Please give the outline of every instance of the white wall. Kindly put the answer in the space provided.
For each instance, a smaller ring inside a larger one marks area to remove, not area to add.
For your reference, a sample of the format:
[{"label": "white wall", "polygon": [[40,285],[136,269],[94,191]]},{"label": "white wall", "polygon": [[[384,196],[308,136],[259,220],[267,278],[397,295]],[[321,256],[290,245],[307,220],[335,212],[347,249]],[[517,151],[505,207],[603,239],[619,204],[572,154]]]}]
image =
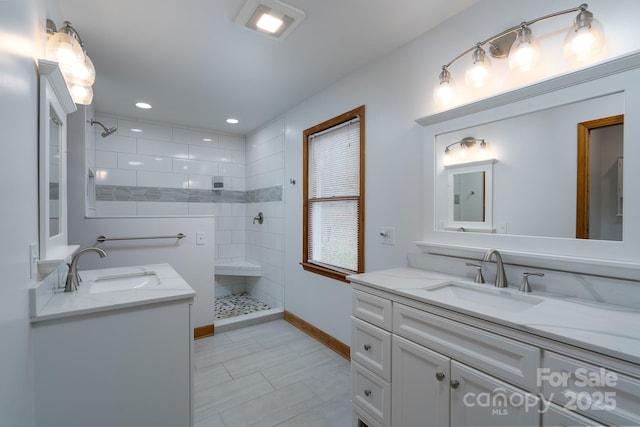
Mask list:
[{"label": "white wall", "polygon": [[[432,90],[442,65],[473,44],[520,22],[560,10],[576,7],[577,3],[568,1],[544,2],[518,2],[517,8],[510,0],[482,0],[471,8],[390,55],[355,72],[286,113],[285,163],[286,175],[301,182],[302,158],[302,130],[362,104],[366,104],[366,196],[365,269],[369,271],[406,264],[406,256],[412,241],[422,238],[422,187],[423,159],[423,131],[413,120],[436,111],[432,99]],[[349,320],[351,305],[350,286],[302,270],[300,265],[302,249],[301,186],[286,186],[285,191],[286,206],[285,211],[285,308],[345,343],[350,343]],[[589,1],[589,7],[604,26],[608,42],[607,55],[613,56],[639,49],[640,29],[636,24],[634,16],[640,11],[640,3],[629,0],[616,2],[616,7],[603,0]],[[544,46],[550,46],[564,37],[574,16],[567,15],[565,22],[560,18],[535,26],[532,31],[549,31],[555,35],[556,42],[550,36],[544,40]],[[558,52],[547,56],[548,67],[542,77],[567,71]],[[396,246],[381,245],[378,241],[378,228],[387,226],[396,227]],[[505,66],[494,60],[499,82],[498,90],[505,90],[518,84],[500,72]],[[457,81],[466,64],[463,60],[452,72]]]},{"label": "white wall", "polygon": [[2,114],[2,131],[3,161],[0,170],[0,192],[6,198],[0,213],[2,228],[2,238],[0,246],[0,270],[2,274],[2,297],[0,301],[0,338],[2,345],[0,356],[0,426],[32,426],[34,404],[31,339],[29,318],[28,289],[33,283],[30,273],[29,244],[38,242],[38,170],[37,166],[38,150],[38,73],[35,60],[43,53],[45,5],[41,0],[9,0],[0,2],[0,110]]}]

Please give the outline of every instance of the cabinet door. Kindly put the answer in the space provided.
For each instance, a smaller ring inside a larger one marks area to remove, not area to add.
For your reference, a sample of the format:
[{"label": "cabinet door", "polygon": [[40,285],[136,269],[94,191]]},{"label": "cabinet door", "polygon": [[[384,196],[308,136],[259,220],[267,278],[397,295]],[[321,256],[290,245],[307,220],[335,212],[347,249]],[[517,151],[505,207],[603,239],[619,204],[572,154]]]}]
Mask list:
[{"label": "cabinet door", "polygon": [[451,361],[451,425],[460,426],[540,426],[540,402],[537,396],[515,387],[474,369],[455,361]]},{"label": "cabinet door", "polygon": [[449,426],[449,395],[450,359],[419,345],[397,336],[393,336],[392,349],[392,370],[393,374],[392,391],[392,408],[391,413],[393,426],[414,427],[429,425],[434,427]]},{"label": "cabinet door", "polygon": [[549,402],[544,402],[545,408],[543,409],[542,420],[542,425],[546,427],[603,427],[602,425],[592,420],[567,410],[559,406]]}]

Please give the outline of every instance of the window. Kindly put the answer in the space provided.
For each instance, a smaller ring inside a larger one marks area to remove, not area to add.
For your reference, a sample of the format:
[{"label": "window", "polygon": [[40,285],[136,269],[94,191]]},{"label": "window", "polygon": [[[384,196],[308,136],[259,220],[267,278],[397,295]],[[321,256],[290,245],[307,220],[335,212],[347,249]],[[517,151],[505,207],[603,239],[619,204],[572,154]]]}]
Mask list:
[{"label": "window", "polygon": [[364,119],[365,107],[362,106],[306,130],[303,134],[304,151],[303,160],[304,187],[303,202],[303,255],[302,266],[306,270],[344,281],[349,274],[364,272]]}]

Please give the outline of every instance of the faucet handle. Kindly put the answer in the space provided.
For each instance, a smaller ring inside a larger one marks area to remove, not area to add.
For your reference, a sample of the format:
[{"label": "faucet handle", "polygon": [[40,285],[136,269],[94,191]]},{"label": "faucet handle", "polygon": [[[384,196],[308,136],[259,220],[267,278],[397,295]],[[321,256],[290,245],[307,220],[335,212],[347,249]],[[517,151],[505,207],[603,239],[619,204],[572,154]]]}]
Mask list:
[{"label": "faucet handle", "polygon": [[482,265],[471,263],[466,263],[467,266],[471,266],[475,268],[476,270],[475,276],[474,279],[474,283],[485,283],[485,280],[482,273]]},{"label": "faucet handle", "polygon": [[539,272],[534,273],[524,272],[523,274],[523,278],[520,286],[519,291],[528,293],[532,291],[531,287],[528,281],[528,277],[531,276],[536,276],[543,277],[544,275],[543,273],[539,273]]}]

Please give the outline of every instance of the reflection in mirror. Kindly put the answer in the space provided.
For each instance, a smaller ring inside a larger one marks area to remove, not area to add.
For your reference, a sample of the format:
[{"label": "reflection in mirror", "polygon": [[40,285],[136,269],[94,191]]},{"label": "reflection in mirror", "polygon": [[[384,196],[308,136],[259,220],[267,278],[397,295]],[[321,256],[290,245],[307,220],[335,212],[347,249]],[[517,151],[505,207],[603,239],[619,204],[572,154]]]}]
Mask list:
[{"label": "reflection in mirror", "polygon": [[576,237],[584,239],[622,241],[623,210],[623,192],[622,177],[623,155],[623,132],[624,114],[578,123],[578,160],[577,183]]},{"label": "reflection in mirror", "polygon": [[[446,221],[441,221],[441,229],[460,232],[494,232],[492,225],[492,175],[494,158],[466,163],[449,165],[445,166],[446,172],[446,188],[442,187],[443,197],[447,199],[446,212]],[[440,209],[444,206],[436,206]]]},{"label": "reflection in mirror", "polygon": [[[492,205],[492,225],[499,234],[575,239],[577,224],[576,208],[577,194],[578,124],[602,118],[625,114],[625,92],[616,92],[609,94],[489,122],[436,135],[435,158],[436,175],[435,192],[435,220],[436,230],[456,230],[453,215],[449,216],[449,206],[453,205],[447,190],[448,184],[444,170],[448,170],[444,153],[447,145],[469,135],[481,135],[483,139],[490,141],[492,155],[498,160],[493,167],[492,201],[486,193],[487,206]],[[617,185],[617,166],[604,166],[607,180],[615,179],[616,184],[621,190],[623,182]],[[621,234],[613,235],[608,232],[593,238],[605,240],[621,240]],[[590,184],[593,191],[603,183],[602,178],[599,184]],[[612,190],[602,187],[601,194],[609,194]],[[624,156],[622,147],[616,151],[616,156]],[[621,230],[622,215],[615,225]],[[620,207],[622,213],[622,198],[615,205]],[[593,159],[600,158],[602,154],[592,154]],[[590,228],[595,228],[595,221],[590,220]],[[618,132],[623,133],[622,124]]]},{"label": "reflection in mirror", "polygon": [[472,221],[481,222],[485,220],[485,208],[484,192],[485,182],[485,172],[480,171],[467,173],[454,174],[453,178],[454,184],[454,198],[453,203],[454,221]]},{"label": "reflection in mirror", "polygon": [[61,219],[60,188],[61,164],[61,155],[60,146],[62,123],[60,119],[56,114],[55,110],[50,108],[49,133],[49,218],[49,237],[57,236],[61,231],[60,223]]}]

